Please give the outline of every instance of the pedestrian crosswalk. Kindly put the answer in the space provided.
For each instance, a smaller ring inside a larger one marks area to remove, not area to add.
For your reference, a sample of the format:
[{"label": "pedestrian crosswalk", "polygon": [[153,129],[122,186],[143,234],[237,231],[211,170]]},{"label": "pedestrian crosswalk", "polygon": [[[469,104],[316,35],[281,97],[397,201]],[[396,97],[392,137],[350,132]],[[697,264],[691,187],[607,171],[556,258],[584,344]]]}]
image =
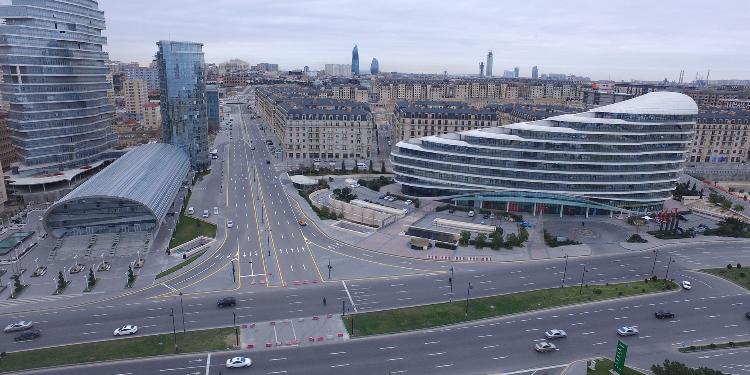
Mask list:
[{"label": "pedestrian crosswalk", "polygon": [[[30,304],[63,300],[71,299],[83,296],[84,294],[79,293],[80,294],[73,294],[45,296],[26,298],[22,298],[11,300],[0,301],[0,308],[12,307]],[[88,296],[104,293],[105,292],[94,292],[90,293],[86,293],[85,295]]]},{"label": "pedestrian crosswalk", "polygon": [[279,252],[282,253],[287,254],[302,253],[306,251],[303,248],[299,247],[297,248],[288,248],[280,249]]}]

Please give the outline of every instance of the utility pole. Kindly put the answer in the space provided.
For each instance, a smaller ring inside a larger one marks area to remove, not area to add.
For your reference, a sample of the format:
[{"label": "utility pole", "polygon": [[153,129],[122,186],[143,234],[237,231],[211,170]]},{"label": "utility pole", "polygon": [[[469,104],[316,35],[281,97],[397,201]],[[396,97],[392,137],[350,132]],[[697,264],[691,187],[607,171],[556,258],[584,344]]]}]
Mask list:
[{"label": "utility pole", "polygon": [[655,265],[657,258],[658,254],[658,250],[654,250],[654,259],[652,267],[651,275],[654,276],[655,269]]},{"label": "utility pole", "polygon": [[329,261],[327,266],[328,272],[328,279],[331,280],[331,273],[333,266],[331,265],[331,261],[329,257]]},{"label": "utility pole", "polygon": [[568,256],[566,253],[564,257],[565,258],[565,262],[564,273],[563,277],[562,282],[561,288],[564,288],[566,280],[567,269],[568,263]]},{"label": "utility pole", "polygon": [[589,271],[586,269],[585,265],[584,265],[582,273],[581,283],[580,287],[579,294],[582,294],[582,290],[584,282],[585,274],[585,273]]},{"label": "utility pole", "polygon": [[171,315],[173,326],[173,335],[174,341],[175,353],[177,353],[179,351],[177,343],[176,330],[175,319],[174,312],[174,308],[171,308],[170,317]]},{"label": "utility pole", "polygon": [[183,293],[181,292],[179,292],[181,308],[182,317],[183,333],[186,333],[185,322],[184,312],[183,297]]},{"label": "utility pole", "polygon": [[454,269],[452,265],[450,269],[451,275],[449,278],[450,290],[449,302],[452,303],[453,291],[453,279]]},{"label": "utility pole", "polygon": [[347,315],[344,313],[346,313],[346,309],[345,304],[346,306],[346,300],[342,300],[342,316],[343,316]]},{"label": "utility pole", "polygon": [[237,313],[233,312],[233,325],[235,329],[236,341],[236,345],[239,346],[239,328],[236,323],[236,314]]},{"label": "utility pole", "polygon": [[672,258],[671,254],[670,257],[668,265],[666,271],[665,277],[665,281],[668,280],[668,275],[670,266],[673,261]]},{"label": "utility pole", "polygon": [[472,288],[471,282],[468,283],[467,292],[466,302],[465,311],[465,317],[468,317],[469,299],[470,295],[470,291]]}]

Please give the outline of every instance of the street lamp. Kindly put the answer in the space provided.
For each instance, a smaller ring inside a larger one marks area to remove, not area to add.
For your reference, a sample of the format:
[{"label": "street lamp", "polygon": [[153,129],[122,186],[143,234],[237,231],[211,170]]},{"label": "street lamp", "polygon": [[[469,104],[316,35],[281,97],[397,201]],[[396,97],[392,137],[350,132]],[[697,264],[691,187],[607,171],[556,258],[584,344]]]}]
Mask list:
[{"label": "street lamp", "polygon": [[183,297],[183,293],[179,291],[181,309],[182,317],[183,333],[186,333],[185,322],[184,312]]},{"label": "street lamp", "polygon": [[333,266],[331,265],[331,261],[329,257],[329,261],[327,266],[328,272],[328,279],[331,280],[331,273]]},{"label": "street lamp", "polygon": [[466,302],[465,311],[465,317],[468,317],[468,312],[469,302],[470,292],[473,287],[472,286],[471,282],[468,283],[467,292]]},{"label": "street lamp", "polygon": [[655,266],[658,254],[658,250],[653,250],[654,254],[654,259],[652,267],[651,275],[654,276],[655,268]]},{"label": "street lamp", "polygon": [[674,262],[671,255],[670,256],[669,263],[668,263],[665,276],[665,281],[668,280],[668,276],[670,265]]},{"label": "street lamp", "polygon": [[454,269],[452,265],[450,269],[451,275],[449,278],[450,290],[449,302],[452,303],[453,291],[453,277]]},{"label": "street lamp", "polygon": [[236,341],[237,346],[239,346],[239,328],[236,323],[236,314],[237,313],[233,312],[233,325],[235,329]]},{"label": "street lamp", "polygon": [[564,287],[566,280],[567,271],[568,261],[568,256],[566,253],[564,257],[565,258],[565,262],[564,273],[562,280],[562,283],[561,288],[565,288]]},{"label": "street lamp", "polygon": [[175,348],[175,352],[177,352],[179,351],[177,343],[176,330],[175,319],[174,312],[174,308],[171,308],[171,310],[170,315],[172,319],[173,329],[174,344]]},{"label": "street lamp", "polygon": [[582,294],[582,290],[584,282],[585,274],[586,273],[588,272],[585,265],[584,265],[582,273],[581,283],[580,287],[579,294]]}]

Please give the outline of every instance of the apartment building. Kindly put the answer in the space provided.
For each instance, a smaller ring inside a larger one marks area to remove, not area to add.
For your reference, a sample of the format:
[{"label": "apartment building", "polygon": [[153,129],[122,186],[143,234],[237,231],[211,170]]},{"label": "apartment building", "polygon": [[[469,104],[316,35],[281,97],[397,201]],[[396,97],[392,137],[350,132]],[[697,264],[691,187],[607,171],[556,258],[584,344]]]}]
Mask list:
[{"label": "apartment building", "polygon": [[370,150],[374,134],[374,123],[372,114],[368,105],[350,100],[340,100],[314,97],[318,94],[312,89],[295,86],[274,86],[256,89],[256,105],[264,121],[279,139],[285,156],[291,159],[368,159],[372,155]]},{"label": "apartment building", "polygon": [[350,100],[362,103],[368,102],[369,98],[369,91],[365,87],[358,85],[340,85],[336,85],[326,86],[321,89],[318,95],[321,98],[327,98],[341,100]]},{"label": "apartment building", "polygon": [[394,113],[395,120],[395,128],[393,134],[393,141],[397,142],[412,138],[437,135],[483,128],[500,126],[501,122],[496,111],[489,108],[475,109],[463,103],[457,102],[422,101],[409,102],[403,101],[396,106]]},{"label": "apartment building", "polygon": [[162,123],[160,104],[158,101],[152,101],[144,104],[144,115],[142,123],[144,127],[150,130],[154,130],[161,129]]},{"label": "apartment building", "polygon": [[145,106],[148,101],[148,90],[146,81],[142,79],[135,79],[133,80],[127,80],[123,82],[123,95],[125,99],[125,108],[129,118],[139,121],[143,119],[145,110]]},{"label": "apartment building", "polygon": [[698,164],[714,164],[747,163],[750,156],[750,111],[719,111],[700,113],[696,116],[697,125],[695,129],[695,136],[692,142],[688,161],[691,165]]}]

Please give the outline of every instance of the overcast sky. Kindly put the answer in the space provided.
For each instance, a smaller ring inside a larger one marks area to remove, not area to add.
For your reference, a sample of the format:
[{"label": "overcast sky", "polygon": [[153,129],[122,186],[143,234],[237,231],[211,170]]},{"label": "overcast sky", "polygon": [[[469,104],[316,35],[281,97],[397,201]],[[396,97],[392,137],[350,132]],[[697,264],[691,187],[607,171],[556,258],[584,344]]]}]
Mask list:
[{"label": "overcast sky", "polygon": [[359,44],[361,70],[368,70],[372,57],[378,57],[382,71],[476,73],[488,50],[493,49],[495,57],[494,73],[501,76],[503,70],[519,66],[522,76],[529,76],[531,66],[538,65],[541,73],[563,73],[589,76],[595,79],[642,80],[676,79],[683,68],[689,81],[711,69],[711,79],[750,79],[750,1],[742,0],[458,0],[98,0],[107,20],[108,50],[113,60],[150,62],[156,48],[155,41],[161,39],[203,41],[207,61],[216,63],[238,57],[252,63],[264,62],[279,63],[282,69],[301,69],[305,64],[315,71],[327,63],[349,63],[353,44]]}]

